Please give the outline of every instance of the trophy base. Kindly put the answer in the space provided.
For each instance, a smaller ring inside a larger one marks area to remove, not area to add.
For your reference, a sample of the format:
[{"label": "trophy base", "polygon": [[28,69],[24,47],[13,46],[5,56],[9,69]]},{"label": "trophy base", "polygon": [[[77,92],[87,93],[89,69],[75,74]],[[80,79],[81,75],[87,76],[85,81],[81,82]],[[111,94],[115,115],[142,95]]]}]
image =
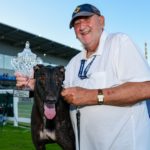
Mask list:
[{"label": "trophy base", "polygon": [[26,89],[20,90],[15,89],[13,94],[15,98],[16,97],[26,98],[30,98],[33,97],[33,91],[30,91]]}]

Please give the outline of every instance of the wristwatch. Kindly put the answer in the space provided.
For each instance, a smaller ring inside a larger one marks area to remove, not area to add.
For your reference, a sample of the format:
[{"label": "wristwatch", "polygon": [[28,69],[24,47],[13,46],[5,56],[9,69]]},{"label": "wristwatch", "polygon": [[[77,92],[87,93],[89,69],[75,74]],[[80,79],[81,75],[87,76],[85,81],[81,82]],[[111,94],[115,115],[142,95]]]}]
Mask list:
[{"label": "wristwatch", "polygon": [[101,89],[98,89],[97,101],[99,105],[105,104],[104,103],[104,97],[103,93]]}]

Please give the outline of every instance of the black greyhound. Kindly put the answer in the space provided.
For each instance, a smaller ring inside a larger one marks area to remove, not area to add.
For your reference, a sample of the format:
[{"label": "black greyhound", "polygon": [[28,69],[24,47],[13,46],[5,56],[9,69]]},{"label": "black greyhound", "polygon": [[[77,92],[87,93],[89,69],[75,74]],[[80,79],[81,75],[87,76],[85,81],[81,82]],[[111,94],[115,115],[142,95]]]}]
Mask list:
[{"label": "black greyhound", "polygon": [[69,104],[66,103],[60,93],[62,89],[62,83],[64,79],[64,67],[62,66],[53,67],[51,66],[36,65],[34,68],[34,78],[36,79],[35,83],[34,98],[34,102],[32,110],[31,119],[31,127],[32,139],[35,146],[36,150],[46,150],[45,145],[49,143],[53,143],[55,142],[59,144],[64,150],[75,150],[75,139],[69,113]]}]

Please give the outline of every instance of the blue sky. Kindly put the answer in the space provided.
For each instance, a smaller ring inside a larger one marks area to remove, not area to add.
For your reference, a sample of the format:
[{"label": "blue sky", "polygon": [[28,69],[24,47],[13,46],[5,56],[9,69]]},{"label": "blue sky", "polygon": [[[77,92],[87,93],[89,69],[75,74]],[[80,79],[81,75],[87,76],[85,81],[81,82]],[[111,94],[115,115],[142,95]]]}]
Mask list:
[{"label": "blue sky", "polygon": [[[150,17],[149,18],[150,10],[150,0],[110,0],[112,1],[106,0],[1,0],[0,9],[0,22],[23,30],[49,39],[78,49],[82,49],[80,44],[76,38],[74,34],[74,30],[69,30],[69,24],[71,17],[73,11],[77,5],[84,3],[90,3],[94,5],[99,8],[101,12],[105,17],[105,30],[108,32],[122,32],[128,34],[139,47],[144,51],[144,43],[147,42],[148,46],[148,52],[150,53]],[[150,60],[150,54],[149,55]]]}]

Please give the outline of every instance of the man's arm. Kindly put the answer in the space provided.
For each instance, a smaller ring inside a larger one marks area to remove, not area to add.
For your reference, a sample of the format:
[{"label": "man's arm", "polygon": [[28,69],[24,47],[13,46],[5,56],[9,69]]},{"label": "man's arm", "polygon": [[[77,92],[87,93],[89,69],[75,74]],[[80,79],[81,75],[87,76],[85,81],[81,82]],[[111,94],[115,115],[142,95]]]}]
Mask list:
[{"label": "man's arm", "polygon": [[[103,95],[104,93],[104,103],[105,105],[124,106],[131,105],[143,100],[146,99],[150,98],[150,81],[146,81],[146,82],[132,82],[125,83],[116,87],[102,89]],[[93,105],[98,104],[97,100],[98,90],[84,89],[85,88],[76,87],[72,87],[74,88],[69,88],[65,89],[62,91],[62,95],[68,103],[79,106],[89,105]]]},{"label": "man's arm", "polygon": [[103,91],[104,95],[104,104],[109,105],[122,106],[131,105],[143,100],[150,98],[150,81],[146,81],[148,82],[129,82],[113,88],[104,89]]}]

